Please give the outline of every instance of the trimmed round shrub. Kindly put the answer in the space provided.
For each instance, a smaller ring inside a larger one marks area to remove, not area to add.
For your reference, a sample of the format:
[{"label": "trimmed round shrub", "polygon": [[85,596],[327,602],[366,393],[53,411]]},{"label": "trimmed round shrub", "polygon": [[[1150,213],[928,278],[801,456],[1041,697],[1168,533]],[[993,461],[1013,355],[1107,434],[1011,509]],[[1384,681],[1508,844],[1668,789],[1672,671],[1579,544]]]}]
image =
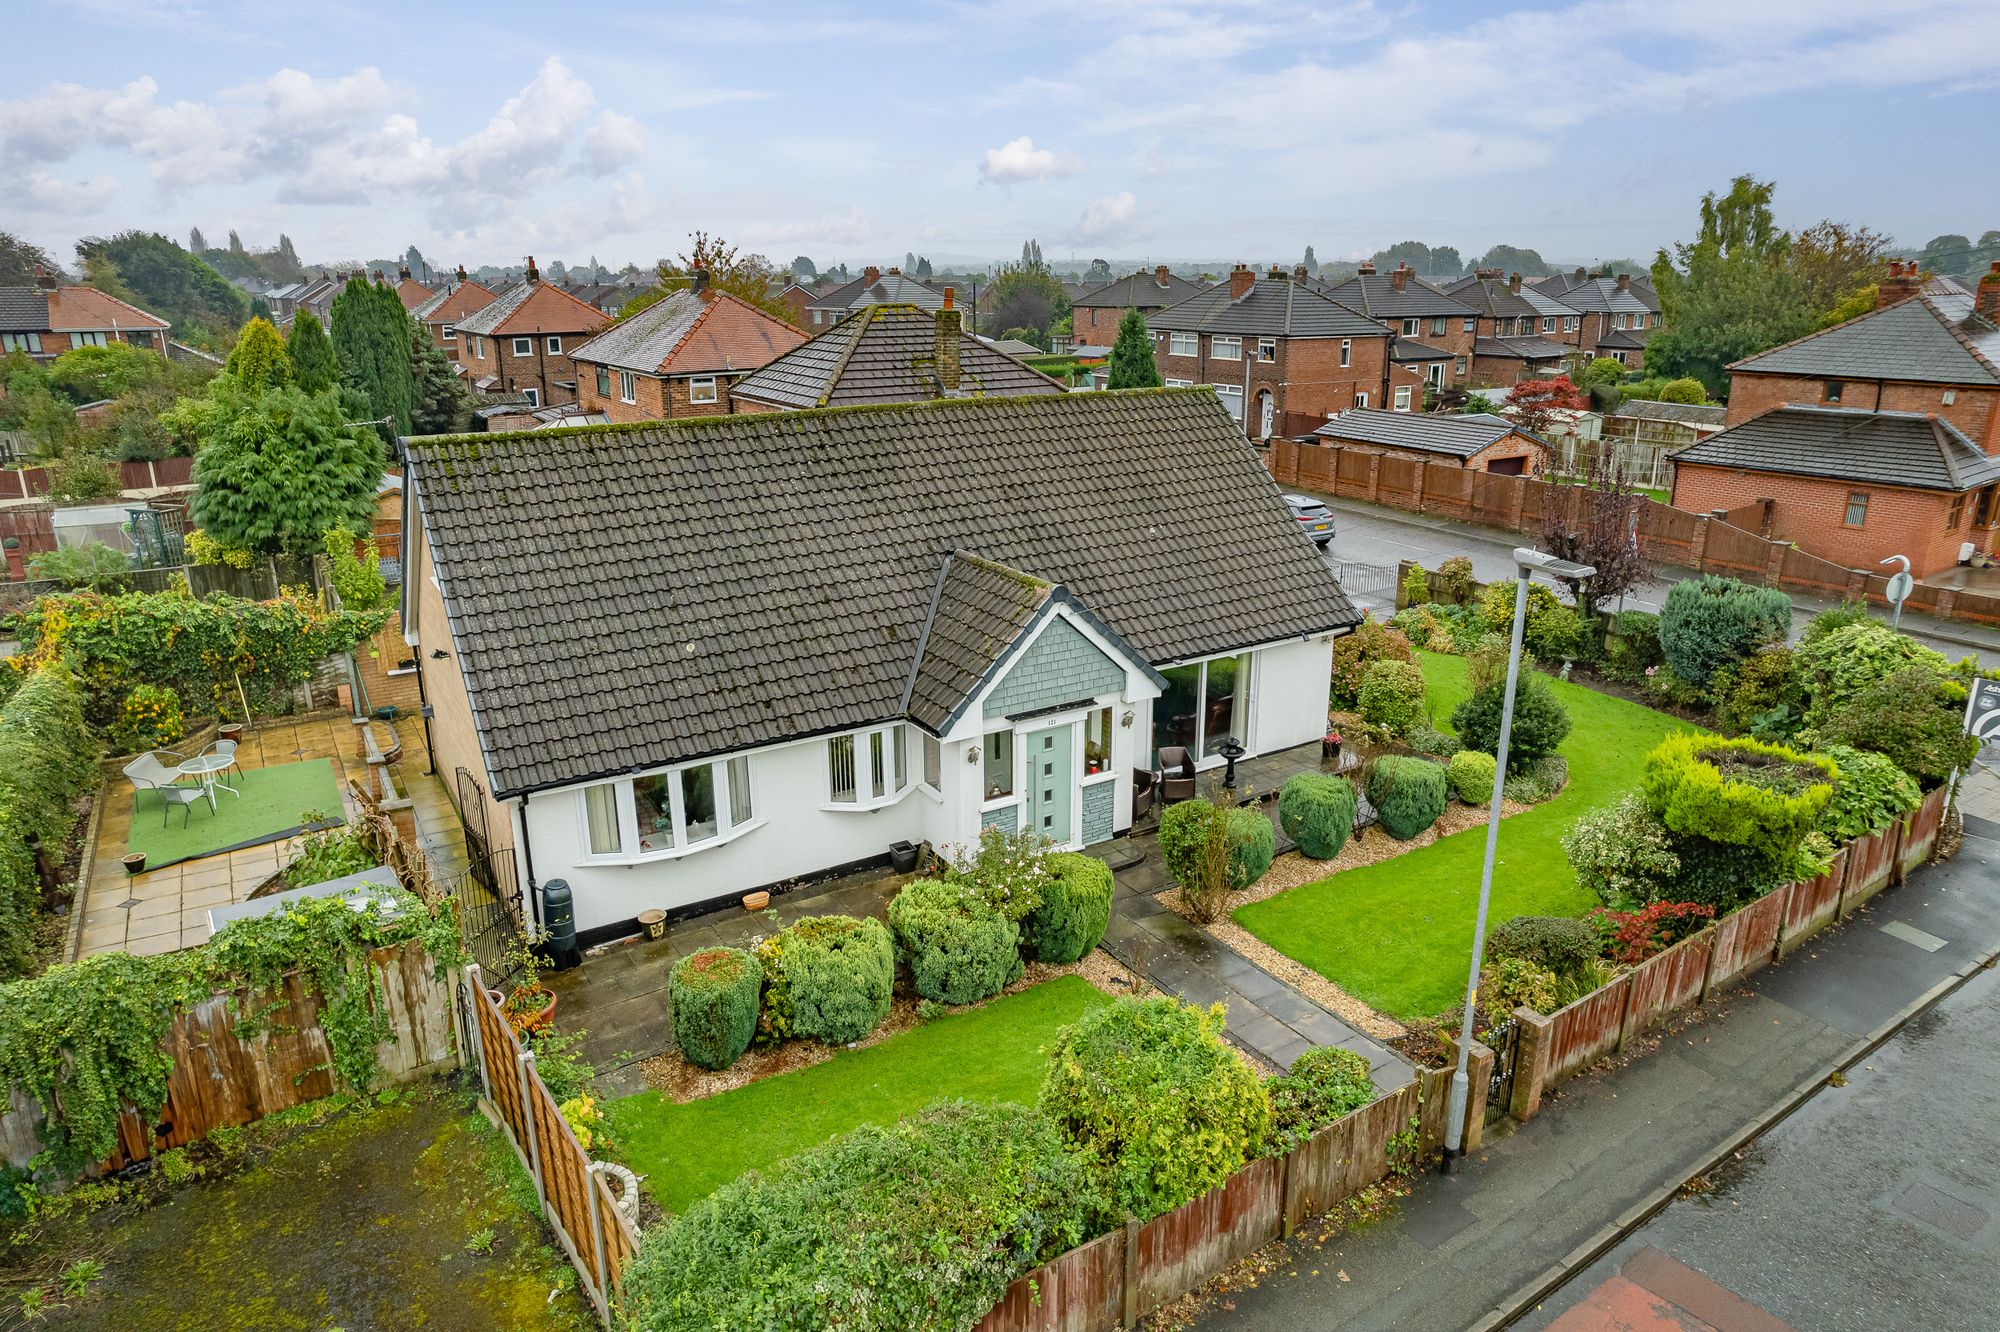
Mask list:
[{"label": "trimmed round shrub", "polygon": [[1365,1056],[1339,1046],[1319,1046],[1304,1052],[1294,1061],[1288,1073],[1268,1079],[1265,1085],[1272,1107],[1272,1131],[1264,1150],[1266,1156],[1281,1156],[1303,1144],[1318,1131],[1378,1098]]},{"label": "trimmed round shrub", "polygon": [[1279,824],[1305,857],[1318,860],[1330,860],[1337,856],[1353,831],[1357,795],[1349,780],[1319,772],[1301,772],[1288,779],[1281,788],[1278,804]]},{"label": "trimmed round shrub", "polygon": [[813,1332],[833,1326],[858,1332],[961,1329],[975,1325],[1018,1276],[1088,1238],[1109,1222],[1087,1166],[1044,1117],[1026,1106],[945,1102],[883,1128],[866,1124],[771,1166],[742,1176],[693,1204],[677,1219],[648,1229],[624,1278],[623,1299],[631,1332],[685,1332],[721,1328]]},{"label": "trimmed round shrub", "polygon": [[1977,743],[1963,731],[1964,686],[1943,682],[1923,668],[1905,669],[1856,693],[1814,729],[1821,746],[1841,745],[1886,756],[1927,790],[1943,783],[1955,767],[1968,763],[1977,751]]},{"label": "trimmed round shrub", "polygon": [[1412,728],[1405,738],[1410,747],[1419,753],[1447,759],[1463,750],[1463,743],[1456,737],[1448,733],[1435,730],[1428,725],[1420,723]]},{"label": "trimmed round shrub", "polygon": [[908,963],[914,990],[923,998],[954,1005],[972,1003],[997,993],[1021,974],[1018,926],[989,903],[957,884],[937,879],[919,879],[904,887],[890,903],[886,916],[901,955]]},{"label": "trimmed round shrub", "polygon": [[1601,942],[1597,932],[1587,921],[1569,917],[1539,916],[1515,916],[1502,924],[1490,935],[1489,948],[1496,958],[1519,958],[1536,964],[1560,976],[1578,973],[1599,958]]},{"label": "trimmed round shrub", "polygon": [[1040,905],[1023,923],[1022,937],[1039,962],[1063,966],[1078,961],[1099,945],[1108,923],[1115,888],[1112,871],[1105,862],[1079,852],[1053,854],[1048,861],[1055,878],[1044,888]]},{"label": "trimmed round shrub", "polygon": [[[1570,732],[1571,719],[1545,676],[1524,670],[1518,679],[1507,767],[1510,774],[1524,771],[1537,760],[1554,753]],[[1453,711],[1451,723],[1466,748],[1497,755],[1505,692],[1504,674],[1467,697]]]},{"label": "trimmed round shrub", "polygon": [[1214,1188],[1261,1149],[1271,1125],[1271,1105],[1264,1086],[1223,1039],[1225,1012],[1220,1004],[1204,1011],[1165,997],[1121,1000],[1093,1012],[1058,1036],[1038,1104],[1070,1145],[1090,1154],[1116,1216],[1156,1217]]},{"label": "trimmed round shrub", "polygon": [[1365,615],[1362,623],[1333,642],[1328,704],[1335,710],[1347,711],[1356,708],[1360,690],[1369,667],[1378,661],[1389,660],[1414,663],[1415,658],[1409,639],[1402,633],[1374,620],[1371,615]]},{"label": "trimmed round shrub", "polygon": [[1737,663],[1719,668],[1711,680],[1711,693],[1716,701],[1717,718],[1725,732],[1752,734],[1755,739],[1777,742],[1796,731],[1804,718],[1808,697],[1796,676],[1793,650],[1774,644]]},{"label": "trimmed round shrub", "polygon": [[1537,617],[1532,615],[1524,639],[1525,647],[1539,658],[1548,661],[1591,661],[1599,655],[1599,646],[1592,622],[1575,609],[1567,606],[1556,606]]},{"label": "trimmed round shrub", "polygon": [[1561,1006],[1558,996],[1559,978],[1548,969],[1525,959],[1506,958],[1483,970],[1478,987],[1478,1005],[1492,1023],[1498,1024],[1511,1017],[1516,1008],[1524,1006],[1544,1015],[1552,1013]]},{"label": "trimmed round shrub", "polygon": [[1734,846],[1746,846],[1773,857],[1790,857],[1826,807],[1838,769],[1826,759],[1745,738],[1734,739],[1683,732],[1668,736],[1644,759],[1640,786],[1648,805],[1671,831]]},{"label": "trimmed round shrub", "polygon": [[790,1014],[790,1035],[839,1045],[861,1039],[883,1021],[890,1008],[895,972],[895,950],[889,931],[880,920],[838,916],[804,917],[780,933],[777,962]]},{"label": "trimmed round shrub", "polygon": [[1384,727],[1397,736],[1406,735],[1424,716],[1426,685],[1421,668],[1410,662],[1383,660],[1369,666],[1358,695],[1358,711],[1365,720]]},{"label": "trimmed round shrub", "polygon": [[1539,804],[1559,794],[1567,783],[1567,760],[1559,754],[1550,754],[1537,759],[1524,770],[1507,775],[1503,782],[1503,798],[1525,805]]},{"label": "trimmed round shrub", "polygon": [[1890,825],[1898,815],[1914,809],[1921,803],[1922,793],[1916,782],[1885,755],[1836,745],[1820,752],[1840,768],[1832,796],[1816,827],[1839,843],[1870,834]]},{"label": "trimmed round shrub", "polygon": [[[1508,578],[1487,585],[1479,599],[1480,612],[1490,629],[1505,639],[1511,639],[1517,588],[1516,580]],[[1526,625],[1524,629],[1524,641],[1531,641],[1536,635],[1538,626],[1550,615],[1567,609],[1550,587],[1540,583],[1530,583],[1528,592]]]},{"label": "trimmed round shrub", "polygon": [[1232,810],[1229,816],[1231,891],[1241,890],[1256,882],[1269,870],[1275,855],[1276,830],[1260,805],[1253,805]]},{"label": "trimmed round shrub", "polygon": [[1471,599],[1474,585],[1472,560],[1465,556],[1453,556],[1443,561],[1431,581],[1432,592],[1439,602],[1462,604]]},{"label": "trimmed round shrub", "polygon": [[1418,758],[1387,756],[1375,760],[1370,764],[1366,778],[1368,798],[1384,830],[1399,840],[1410,840],[1434,824],[1444,811],[1448,800],[1446,771],[1442,765]]},{"label": "trimmed round shrub", "polygon": [[[1175,881],[1185,887],[1201,880],[1204,851],[1218,807],[1207,800],[1196,799],[1174,803],[1163,813],[1159,833],[1159,845],[1165,865]],[[1228,815],[1229,857],[1228,891],[1241,890],[1267,873],[1275,853],[1275,831],[1259,807],[1232,808]]]},{"label": "trimmed round shrub", "polygon": [[1704,687],[1718,667],[1744,659],[1769,643],[1784,641],[1791,628],[1791,602],[1783,592],[1713,575],[1677,582],[1669,590],[1659,617],[1659,633],[1663,656],[1679,678]]},{"label": "trimmed round shrub", "polygon": [[674,1039],[684,1058],[700,1067],[715,1070],[729,1068],[748,1048],[757,1028],[763,974],[758,960],[742,949],[719,947],[701,950],[680,959],[671,970],[669,988]]},{"label": "trimmed round shrub", "polygon": [[1905,670],[1920,669],[1933,678],[1942,678],[1951,667],[1944,655],[1873,619],[1838,628],[1800,646],[1791,658],[1800,685],[1810,700],[1812,716],[1817,720],[1831,714],[1862,692]]},{"label": "trimmed round shrub", "polygon": [[1497,773],[1497,764],[1493,755],[1476,750],[1463,750],[1451,756],[1446,767],[1447,777],[1453,793],[1460,801],[1473,805],[1485,804],[1490,801]]}]

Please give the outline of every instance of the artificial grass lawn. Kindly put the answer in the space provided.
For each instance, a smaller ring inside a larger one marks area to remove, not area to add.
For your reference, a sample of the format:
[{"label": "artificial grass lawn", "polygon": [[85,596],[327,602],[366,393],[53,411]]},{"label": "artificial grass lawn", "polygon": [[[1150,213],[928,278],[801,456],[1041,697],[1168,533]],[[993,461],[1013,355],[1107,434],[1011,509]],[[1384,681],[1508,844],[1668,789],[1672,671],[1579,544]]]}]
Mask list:
[{"label": "artificial grass lawn", "polygon": [[825,1062],[682,1105],[651,1091],[615,1100],[607,1110],[621,1160],[643,1176],[645,1189],[663,1206],[676,1213],[749,1170],[767,1166],[864,1123],[889,1124],[942,1098],[1032,1104],[1043,1079],[1047,1051],[1059,1030],[1112,1000],[1081,977],[1064,975],[972,1010],[927,1022],[866,1049],[843,1051]]},{"label": "artificial grass lawn", "polygon": [[302,812],[317,811],[342,822],[342,804],[332,760],[317,759],[269,767],[226,771],[222,777],[241,794],[217,790],[213,812],[205,799],[190,808],[183,828],[183,810],[170,808],[162,828],[160,794],[150,790],[135,791],[128,850],[146,855],[149,869],[238,847],[272,841],[300,830]]},{"label": "artificial grass lawn", "polygon": [[[1236,910],[1234,919],[1266,943],[1322,974],[1365,1003],[1398,1019],[1435,1015],[1463,1000],[1487,829],[1480,825],[1390,860],[1342,872]],[[1573,721],[1561,751],[1569,766],[1569,783],[1558,797],[1501,822],[1488,928],[1518,914],[1578,916],[1599,903],[1579,886],[1560,844],[1565,830],[1588,809],[1613,803],[1637,785],[1642,758],[1667,734],[1687,727],[1673,717],[1572,684],[1550,681]],[[1419,652],[1435,726],[1447,730],[1450,712],[1466,694],[1464,658]]]}]

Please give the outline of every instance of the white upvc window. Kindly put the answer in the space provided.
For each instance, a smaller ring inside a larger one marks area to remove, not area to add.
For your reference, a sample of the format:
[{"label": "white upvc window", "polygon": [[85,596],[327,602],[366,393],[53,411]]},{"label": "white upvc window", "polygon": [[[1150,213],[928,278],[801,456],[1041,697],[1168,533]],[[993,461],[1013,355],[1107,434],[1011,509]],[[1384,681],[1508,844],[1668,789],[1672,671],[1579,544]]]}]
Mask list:
[{"label": "white upvc window", "polygon": [[1401,321],[1401,335],[1407,337],[1417,337],[1420,330],[1420,321],[1415,318],[1406,318]]},{"label": "white upvc window", "polygon": [[27,332],[25,333],[8,333],[0,334],[0,351],[19,351],[37,353],[43,351],[39,332]]},{"label": "white upvc window", "polygon": [[526,387],[521,390],[526,397],[531,407],[540,407],[540,391],[538,387]]},{"label": "white upvc window", "polygon": [[1211,339],[1210,357],[1219,360],[1240,360],[1242,356],[1242,340],[1240,336],[1213,335]]},{"label": "white upvc window", "polygon": [[911,786],[907,748],[907,725],[899,723],[829,738],[826,744],[829,802],[831,808],[842,810],[875,808],[894,803],[906,795]]},{"label": "white upvc window", "polygon": [[1370,398],[1367,392],[1363,391],[1355,393],[1355,405],[1359,408],[1367,408],[1370,403]]},{"label": "white upvc window", "polygon": [[1211,386],[1214,390],[1232,419],[1240,422],[1243,418],[1244,402],[1242,385],[1215,384]]},{"label": "white upvc window", "polygon": [[1346,368],[1351,367],[1352,347],[1352,339],[1343,339],[1340,344],[1339,351],[1339,367]]},{"label": "white upvc window", "polygon": [[621,402],[628,404],[636,403],[636,376],[634,372],[620,370],[619,375],[619,394]]},{"label": "white upvc window", "polygon": [[1476,333],[1477,320],[1476,316],[1464,318],[1462,326],[1462,332],[1467,333]]},{"label": "white upvc window", "polygon": [[1191,332],[1175,332],[1170,335],[1169,351],[1171,355],[1192,357],[1199,355],[1199,335]]},{"label": "white upvc window", "polygon": [[1574,332],[1578,330],[1580,326],[1580,316],[1565,316],[1563,319],[1563,331],[1568,332]]},{"label": "white upvc window", "polygon": [[714,376],[691,378],[689,382],[689,402],[697,404],[712,404],[718,401],[717,381]]},{"label": "white upvc window", "polygon": [[69,335],[72,348],[79,347],[104,347],[108,345],[107,335],[100,331],[71,331]]},{"label": "white upvc window", "polygon": [[562,339],[558,336],[548,336],[546,340],[546,350],[548,354],[555,355],[561,354],[563,349]]},{"label": "white upvc window", "polygon": [[1180,388],[1191,387],[1193,383],[1192,379],[1180,378],[1173,378],[1169,377],[1164,380],[1164,387]]},{"label": "white upvc window", "polygon": [[1270,363],[1275,361],[1277,343],[1275,338],[1260,338],[1257,347],[1257,358],[1259,362]]},{"label": "white upvc window", "polygon": [[1556,331],[1556,321],[1555,317],[1544,317],[1542,321],[1542,333],[1550,333]]},{"label": "white upvc window", "polygon": [[512,341],[512,351],[515,356],[525,357],[533,355],[533,341],[531,337],[514,337]]},{"label": "white upvc window", "polygon": [[1431,319],[1430,332],[1432,336],[1444,336],[1447,332],[1447,319],[1440,317]]},{"label": "white upvc window", "polygon": [[593,861],[639,861],[670,858],[730,840],[758,826],[748,755],[678,766],[663,772],[591,785],[580,791],[579,804],[585,859]]},{"label": "white upvc window", "polygon": [[1407,385],[1394,387],[1394,411],[1407,413],[1411,410],[1412,396],[1412,387]]},{"label": "white upvc window", "polygon": [[484,340],[481,336],[468,335],[471,353],[476,359],[485,359]]},{"label": "white upvc window", "polygon": [[441,328],[440,337],[443,342],[454,342],[456,338],[456,325],[451,323],[444,323]]}]

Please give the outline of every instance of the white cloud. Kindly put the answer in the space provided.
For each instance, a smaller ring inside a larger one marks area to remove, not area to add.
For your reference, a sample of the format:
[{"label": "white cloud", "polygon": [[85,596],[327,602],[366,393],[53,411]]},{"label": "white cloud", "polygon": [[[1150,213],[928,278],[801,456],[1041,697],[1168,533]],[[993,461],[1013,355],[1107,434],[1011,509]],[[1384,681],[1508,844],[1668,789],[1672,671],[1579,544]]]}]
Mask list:
[{"label": "white cloud", "polygon": [[65,181],[41,170],[29,171],[18,183],[21,192],[15,197],[28,211],[56,217],[85,216],[110,203],[118,193],[116,182],[108,177],[100,176],[81,181]]},{"label": "white cloud", "polygon": [[1127,190],[1092,200],[1086,205],[1072,235],[1078,242],[1110,244],[1129,240],[1138,230],[1138,206],[1134,195]]},{"label": "white cloud", "polygon": [[585,169],[596,175],[610,175],[629,167],[645,150],[645,132],[637,120],[616,111],[607,111],[600,114],[592,124],[587,136],[582,161]]},{"label": "white cloud", "polygon": [[877,234],[873,221],[859,207],[851,207],[844,212],[767,227],[752,229],[750,243],[762,248],[775,244],[788,244],[830,246],[848,246],[864,244],[874,240]]},{"label": "white cloud", "polygon": [[1009,184],[1017,182],[1049,179],[1057,176],[1073,174],[1082,167],[1075,159],[1062,156],[1052,150],[1036,148],[1030,136],[1021,136],[1000,147],[986,150],[979,168],[980,180],[992,184]]}]

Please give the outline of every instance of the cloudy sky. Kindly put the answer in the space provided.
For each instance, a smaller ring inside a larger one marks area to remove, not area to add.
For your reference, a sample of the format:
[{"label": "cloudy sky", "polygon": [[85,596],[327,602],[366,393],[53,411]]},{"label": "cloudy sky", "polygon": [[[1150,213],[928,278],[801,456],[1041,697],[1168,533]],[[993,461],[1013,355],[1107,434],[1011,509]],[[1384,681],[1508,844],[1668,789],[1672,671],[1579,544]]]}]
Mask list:
[{"label": "cloudy sky", "polygon": [[5,22],[15,51],[0,79],[0,227],[26,233],[67,262],[76,236],[138,226],[269,245],[284,230],[309,260],[389,255],[413,242],[438,263],[655,260],[699,226],[776,258],[895,262],[909,249],[945,259],[1005,258],[1032,234],[1051,258],[1184,259],[1358,257],[1402,238],[1457,245],[1468,257],[1496,242],[1535,247],[1557,261],[1639,256],[1692,231],[1697,195],[1744,171],[1777,180],[1782,223],[1832,216],[1876,226],[1907,244],[2000,226],[2000,174],[1980,163],[2000,106],[2000,0],[1588,0],[1564,5],[1388,0],[1313,5],[1282,0],[951,0],[797,4],[452,4],[326,0],[300,6],[218,0],[61,0],[18,8]]}]

